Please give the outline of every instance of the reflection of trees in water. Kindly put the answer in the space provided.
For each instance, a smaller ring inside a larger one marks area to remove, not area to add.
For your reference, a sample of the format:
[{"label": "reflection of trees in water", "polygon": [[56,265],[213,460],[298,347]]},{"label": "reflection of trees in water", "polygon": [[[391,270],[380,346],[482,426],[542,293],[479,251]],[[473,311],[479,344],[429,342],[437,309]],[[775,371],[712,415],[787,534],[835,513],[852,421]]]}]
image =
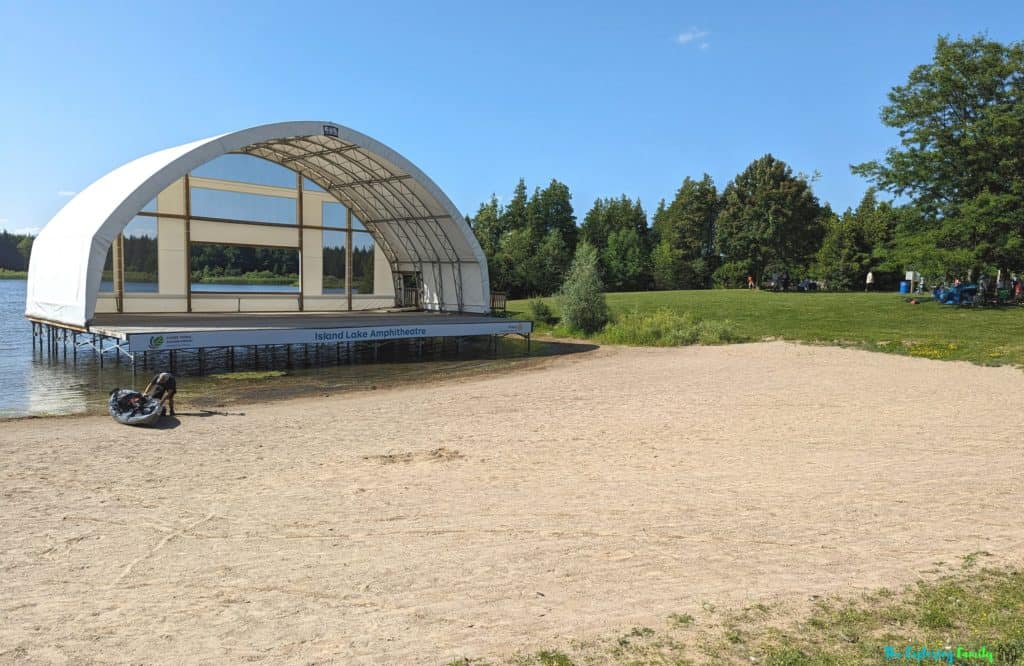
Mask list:
[{"label": "reflection of trees in water", "polygon": [[[373,293],[374,251],[373,246],[363,248],[353,247],[353,284],[354,292],[366,294]],[[343,289],[345,278],[345,247],[324,247],[323,254],[323,283],[325,288],[334,289]]]},{"label": "reflection of trees in water", "polygon": [[[297,250],[284,248],[258,248],[193,242],[191,249],[191,269],[193,282],[219,281],[229,283],[298,284],[299,254]],[[156,282],[158,272],[158,244],[156,238],[144,236],[124,237],[124,265],[126,282]],[[353,285],[355,293],[374,293],[374,248],[370,247],[353,247]],[[323,247],[323,285],[329,289],[343,289],[345,277],[345,247]],[[108,251],[103,272],[103,281],[112,281],[112,252]]]},{"label": "reflection of trees in water", "polygon": [[[156,237],[140,236],[124,236],[124,277],[127,282],[156,282],[158,273],[158,245]],[[113,279],[113,254],[112,249],[107,252],[103,270],[102,279],[108,281]]]},{"label": "reflection of trees in water", "polygon": [[204,277],[221,276],[233,277],[253,273],[266,273],[282,277],[299,274],[299,254],[297,250],[284,248],[245,247],[219,244],[193,243],[191,249],[191,268],[194,276],[197,274]]},{"label": "reflection of trees in water", "polygon": [[151,276],[152,281],[156,281],[158,266],[158,245],[155,237],[138,236],[138,237],[126,236],[124,240],[124,268],[126,275],[126,279],[140,279],[128,276],[141,275]]}]

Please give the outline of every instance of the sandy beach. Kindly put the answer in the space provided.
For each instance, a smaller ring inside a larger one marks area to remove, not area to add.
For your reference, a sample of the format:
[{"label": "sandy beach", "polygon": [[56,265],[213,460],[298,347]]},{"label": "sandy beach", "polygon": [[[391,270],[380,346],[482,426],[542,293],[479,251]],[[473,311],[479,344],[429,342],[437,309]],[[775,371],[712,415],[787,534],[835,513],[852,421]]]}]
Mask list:
[{"label": "sandy beach", "polygon": [[632,625],[661,625],[670,613],[698,611],[704,604],[799,603],[811,596],[910,584],[940,563],[985,550],[991,563],[1021,565],[1024,551],[1024,372],[850,350],[776,342],[718,347],[663,349],[607,348],[557,359],[511,373],[413,386],[230,407],[227,414],[202,415],[183,389],[180,424],[171,430],[142,430],[119,426],[106,416],[0,422],[0,661],[154,663],[253,661],[441,664],[463,655],[499,661],[513,654],[588,639]]}]

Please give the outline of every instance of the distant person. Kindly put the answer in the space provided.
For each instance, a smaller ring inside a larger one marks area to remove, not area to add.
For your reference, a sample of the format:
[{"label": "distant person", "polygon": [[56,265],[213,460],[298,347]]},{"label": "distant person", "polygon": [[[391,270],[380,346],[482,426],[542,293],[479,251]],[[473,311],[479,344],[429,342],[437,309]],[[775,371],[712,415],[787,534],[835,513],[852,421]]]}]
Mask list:
[{"label": "distant person", "polygon": [[866,276],[865,287],[865,292],[873,291],[874,287],[874,277],[873,272],[869,270]]},{"label": "distant person", "polygon": [[164,372],[156,375],[143,392],[145,396],[160,401],[161,405],[162,415],[166,414],[169,407],[170,416],[175,416],[174,402],[174,398],[176,391],[176,381],[174,377],[171,373]]},{"label": "distant person", "polygon": [[783,272],[781,279],[782,281],[782,291],[788,291],[791,279],[788,269]]},{"label": "distant person", "polygon": [[746,279],[746,284],[748,289],[755,289],[755,283],[753,277],[749,273]]}]

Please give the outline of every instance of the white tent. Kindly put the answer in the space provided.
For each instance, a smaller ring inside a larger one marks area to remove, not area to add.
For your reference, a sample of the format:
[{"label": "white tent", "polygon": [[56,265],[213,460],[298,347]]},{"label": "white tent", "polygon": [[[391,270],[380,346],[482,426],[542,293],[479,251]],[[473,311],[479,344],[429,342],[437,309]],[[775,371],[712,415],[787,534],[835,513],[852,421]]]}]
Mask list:
[{"label": "white tent", "polygon": [[254,127],[170,148],[141,157],[110,172],[76,195],[43,229],[33,245],[27,288],[26,317],[74,327],[87,327],[95,313],[104,261],[111,244],[137,213],[167,187],[196,168],[226,153],[251,154],[290,168],[324,189],[358,216],[385,255],[393,273],[412,272],[420,274],[420,303],[427,310],[486,313],[490,308],[487,262],[477,241],[461,214],[434,182],[408,160],[386,146],[354,130],[330,122],[287,122]]}]

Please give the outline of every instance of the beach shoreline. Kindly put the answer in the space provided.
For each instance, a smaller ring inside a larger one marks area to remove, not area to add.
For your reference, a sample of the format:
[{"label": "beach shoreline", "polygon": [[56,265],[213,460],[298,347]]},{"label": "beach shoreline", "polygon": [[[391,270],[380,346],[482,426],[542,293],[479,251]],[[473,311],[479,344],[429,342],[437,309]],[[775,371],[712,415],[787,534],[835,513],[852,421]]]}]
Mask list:
[{"label": "beach shoreline", "polygon": [[517,653],[590,639],[629,626],[660,626],[671,613],[700,615],[705,604],[727,609],[768,601],[796,615],[816,596],[898,587],[932,575],[937,562],[959,562],[968,553],[987,552],[986,564],[1020,566],[1024,535],[1019,441],[1024,415],[989,401],[938,401],[929,396],[961,393],[1024,397],[1024,375],[1014,368],[990,368],[830,347],[775,342],[711,347],[661,348],[602,347],[589,353],[546,358],[526,372],[504,372],[375,390],[236,404],[222,412],[184,414],[164,431],[122,427],[102,416],[6,421],[0,428],[0,492],[6,504],[0,538],[0,567],[5,573],[0,653],[37,661],[232,661],[255,658],[306,662],[324,660],[435,664],[466,656],[500,662]]},{"label": "beach shoreline", "polygon": [[[550,362],[586,353],[599,347],[587,341],[551,338],[545,338],[539,341],[552,347],[543,353],[499,357],[449,360],[438,370],[430,361],[409,363],[377,362],[279,371],[275,370],[241,371],[219,375],[181,375],[178,379],[179,392],[176,402],[180,409],[222,409],[247,404],[266,404],[312,396],[333,395],[392,389],[411,384],[421,385],[465,380],[541,367]],[[0,415],[0,424],[23,420],[84,418],[106,414],[105,404],[95,403],[85,411],[69,413],[61,412],[34,414]],[[336,375],[339,370],[358,373],[360,368],[365,368],[371,378],[366,385],[338,382]],[[143,384],[154,371],[140,371],[139,377]],[[390,369],[396,370],[387,376],[380,373]],[[261,376],[284,372],[279,376]]]}]

